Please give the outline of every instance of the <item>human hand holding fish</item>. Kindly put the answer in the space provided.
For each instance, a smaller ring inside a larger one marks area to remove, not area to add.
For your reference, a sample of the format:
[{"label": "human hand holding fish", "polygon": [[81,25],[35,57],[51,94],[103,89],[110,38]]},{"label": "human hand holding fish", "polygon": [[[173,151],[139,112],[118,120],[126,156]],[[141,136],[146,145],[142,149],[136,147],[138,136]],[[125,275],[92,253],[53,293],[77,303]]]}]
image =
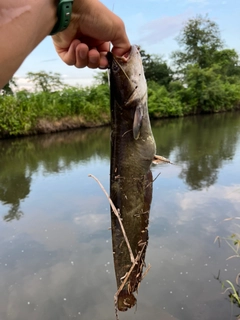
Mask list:
[{"label": "human hand holding fish", "polygon": [[[64,62],[69,65],[74,65],[79,68],[87,66],[90,68],[105,68],[109,65],[105,55],[110,50],[110,42],[113,46],[112,52],[120,57],[130,50],[130,43],[128,39],[123,21],[116,15],[108,9],[98,0],[74,0],[73,6],[69,5],[72,10],[67,12],[58,11],[61,3],[66,6],[73,1],[56,0],[6,0],[8,1],[0,0],[0,67],[1,71],[0,76],[0,89],[10,80],[24,60],[41,41],[51,33],[56,32],[52,37],[56,51]],[[69,25],[66,27],[64,18],[60,19],[59,16],[63,17],[70,16]],[[55,28],[61,22],[62,22],[60,30]],[[62,27],[66,28],[62,31]]]},{"label": "human hand holding fish", "polygon": [[128,39],[123,21],[106,7],[99,0],[75,0],[73,4],[73,9],[71,21],[67,29],[58,33],[52,37],[56,51],[64,62],[69,65],[74,65],[79,68],[87,67],[92,68],[107,68],[108,62],[106,55],[110,48],[110,41],[113,45],[112,52],[117,56],[122,56],[130,50],[130,43]]}]

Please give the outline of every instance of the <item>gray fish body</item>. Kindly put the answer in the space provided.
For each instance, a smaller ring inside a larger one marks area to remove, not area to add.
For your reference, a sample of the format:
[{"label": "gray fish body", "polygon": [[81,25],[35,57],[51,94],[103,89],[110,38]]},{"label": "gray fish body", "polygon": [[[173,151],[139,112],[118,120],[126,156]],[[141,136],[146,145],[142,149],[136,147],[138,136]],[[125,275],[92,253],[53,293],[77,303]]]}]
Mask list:
[{"label": "gray fish body", "polygon": [[[114,144],[121,157],[120,162],[122,168],[133,168],[133,173],[141,174],[148,170],[154,157],[156,149],[155,141],[152,132],[149,118],[147,100],[147,86],[139,50],[136,46],[132,46],[129,56],[125,62],[125,59],[112,56],[110,75],[111,109],[112,137],[112,144]],[[132,162],[135,162],[135,165],[140,167],[140,171],[132,166]]]},{"label": "gray fish body", "polygon": [[[138,263],[134,269],[119,297],[118,304],[118,308],[123,311],[135,304],[135,299],[132,293],[136,291],[141,279],[142,271],[148,239],[148,231],[147,231],[150,207],[152,198],[152,174],[150,170],[150,166],[155,154],[155,142],[153,137],[148,113],[147,98],[147,87],[139,51],[136,46],[132,46],[130,53],[127,59],[123,57],[115,57],[111,53],[109,57],[110,65],[111,118],[111,161],[110,184],[110,196],[115,206],[119,211],[134,257],[140,252],[142,252]],[[111,216],[112,228],[112,237],[116,278],[118,287],[121,285],[123,276],[129,271],[131,264],[129,252],[124,239],[116,216],[112,212]]]}]

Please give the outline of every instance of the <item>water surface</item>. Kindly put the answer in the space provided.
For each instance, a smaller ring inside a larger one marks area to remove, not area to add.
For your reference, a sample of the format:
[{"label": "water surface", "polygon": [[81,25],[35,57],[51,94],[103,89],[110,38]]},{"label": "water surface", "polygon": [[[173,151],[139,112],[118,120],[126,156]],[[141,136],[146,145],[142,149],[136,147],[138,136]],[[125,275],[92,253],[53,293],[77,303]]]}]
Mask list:
[{"label": "water surface", "polygon": [[[109,191],[109,148],[110,128],[99,128],[17,139],[0,141],[0,289],[0,320],[16,320],[91,319],[106,320],[115,319],[113,296],[116,290],[116,284],[112,257],[109,203],[97,183],[87,175],[94,174]],[[220,247],[213,241],[218,236],[226,237],[240,229],[232,222],[223,222],[226,218],[240,216],[240,113],[223,114],[159,121],[153,124],[153,132],[156,140],[158,154],[168,157],[175,165],[164,164],[152,167],[154,177],[161,173],[154,183],[149,230],[149,242],[145,261],[152,267],[140,285],[137,308],[120,314],[120,319],[156,320],[179,319],[183,320],[214,319],[235,319],[240,310],[230,303],[226,292],[224,296],[220,281],[216,279],[220,272],[220,279],[234,281],[239,271],[239,259],[225,260],[234,253],[223,241]]]}]

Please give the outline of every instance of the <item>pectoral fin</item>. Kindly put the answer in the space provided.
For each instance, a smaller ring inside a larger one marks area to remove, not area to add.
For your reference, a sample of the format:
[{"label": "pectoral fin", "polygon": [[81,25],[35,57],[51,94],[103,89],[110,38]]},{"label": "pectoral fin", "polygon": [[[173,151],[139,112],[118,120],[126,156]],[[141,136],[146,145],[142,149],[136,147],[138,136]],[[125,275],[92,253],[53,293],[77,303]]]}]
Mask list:
[{"label": "pectoral fin", "polygon": [[138,139],[140,135],[140,131],[142,123],[143,115],[143,109],[140,104],[140,106],[137,106],[135,111],[133,125],[133,136],[136,141]]},{"label": "pectoral fin", "polygon": [[162,156],[156,155],[154,155],[154,158],[152,162],[154,164],[156,164],[165,163],[163,162],[172,164],[174,163],[170,162],[170,160]]}]

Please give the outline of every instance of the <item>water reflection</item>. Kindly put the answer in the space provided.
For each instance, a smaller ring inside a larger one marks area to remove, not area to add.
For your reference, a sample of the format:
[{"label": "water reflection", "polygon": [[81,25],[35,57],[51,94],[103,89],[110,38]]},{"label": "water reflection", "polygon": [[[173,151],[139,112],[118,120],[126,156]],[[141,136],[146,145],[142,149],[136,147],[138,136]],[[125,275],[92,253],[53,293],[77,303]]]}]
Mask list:
[{"label": "water reflection", "polygon": [[34,137],[30,137],[19,139],[0,140],[0,200],[4,204],[10,207],[7,214],[4,215],[4,220],[9,221],[14,219],[19,220],[24,214],[21,209],[21,201],[25,199],[29,194],[31,190],[32,175],[42,169],[44,175],[63,172],[72,169],[75,164],[87,162],[92,158],[109,159],[109,128],[103,126],[103,128],[66,132],[59,134],[45,135]]},{"label": "water reflection", "polygon": [[[31,190],[32,175],[41,167],[45,175],[52,173],[59,173],[72,168],[79,163],[83,163],[93,158],[97,158],[109,160],[110,150],[109,146],[110,128],[105,127],[101,128],[77,131],[19,139],[0,140],[0,201],[10,207],[4,218],[7,222],[13,219],[20,219],[23,215],[21,208],[21,203],[29,194]],[[217,180],[219,172],[224,162],[230,161],[234,156],[240,132],[239,117],[233,113],[210,116],[192,117],[180,119],[158,121],[153,124],[153,131],[157,144],[157,152],[169,158],[182,168],[180,176],[191,189],[198,190],[213,185]]]},{"label": "water reflection", "polygon": [[[116,290],[115,272],[112,257],[109,204],[96,183],[88,177],[89,172],[97,177],[109,191],[109,127],[94,131],[83,131],[14,140],[0,141],[0,181],[1,189],[0,214],[3,218],[15,204],[24,215],[20,220],[13,219],[10,224],[0,218],[0,287],[2,294],[0,301],[0,319],[9,320],[96,319],[101,320],[114,319],[114,307],[113,294]],[[154,179],[160,171],[161,174],[154,184],[149,225],[149,236],[146,260],[152,267],[146,278],[142,281],[138,297],[138,306],[120,315],[120,320],[173,319],[187,320],[210,319],[233,319],[239,310],[231,311],[234,306],[230,305],[226,295],[222,295],[221,283],[213,279],[220,268],[222,281],[229,279],[233,284],[239,271],[239,260],[225,260],[233,253],[226,244],[220,247],[213,243],[217,235],[226,237],[240,230],[233,230],[231,225],[222,222],[225,218],[239,215],[240,201],[240,174],[239,170],[240,154],[239,134],[240,117],[229,115],[210,116],[208,123],[211,128],[204,128],[214,138],[218,126],[226,133],[219,132],[222,147],[216,166],[217,181],[209,187],[192,190],[192,185],[186,183],[186,176],[180,178],[183,168],[187,168],[192,161],[189,154],[201,160],[204,150],[196,154],[187,147],[198,149],[190,139],[196,139],[196,134],[190,134],[195,124],[193,118],[179,119],[162,121],[153,127],[158,147],[158,153],[164,155],[180,165],[172,166],[168,165],[156,166],[152,168]],[[207,140],[200,148],[208,147],[210,155],[216,155],[219,147],[219,140],[212,143],[212,151]],[[196,178],[195,182],[205,185],[206,173]],[[17,184],[22,191],[13,188]],[[184,130],[185,120],[188,129]],[[91,140],[93,135],[97,141]],[[83,134],[86,142],[82,141]]]},{"label": "water reflection", "polygon": [[158,153],[163,155],[175,162],[178,165],[182,165],[182,169],[179,177],[184,180],[192,190],[198,190],[213,185],[217,180],[219,171],[225,161],[229,161],[233,158],[239,138],[240,128],[239,113],[225,113],[217,115],[208,115],[184,118],[177,121],[173,120],[164,120],[155,123],[153,130],[157,143],[157,147]]},{"label": "water reflection", "polygon": [[18,220],[23,216],[23,212],[20,209],[20,202],[27,197],[30,191],[30,189],[31,177],[27,176],[23,173],[19,173],[18,175],[14,176],[10,175],[1,177],[0,186],[0,198],[3,203],[3,204],[11,206],[8,212],[9,213],[4,216],[4,220],[8,222],[14,219]]}]

